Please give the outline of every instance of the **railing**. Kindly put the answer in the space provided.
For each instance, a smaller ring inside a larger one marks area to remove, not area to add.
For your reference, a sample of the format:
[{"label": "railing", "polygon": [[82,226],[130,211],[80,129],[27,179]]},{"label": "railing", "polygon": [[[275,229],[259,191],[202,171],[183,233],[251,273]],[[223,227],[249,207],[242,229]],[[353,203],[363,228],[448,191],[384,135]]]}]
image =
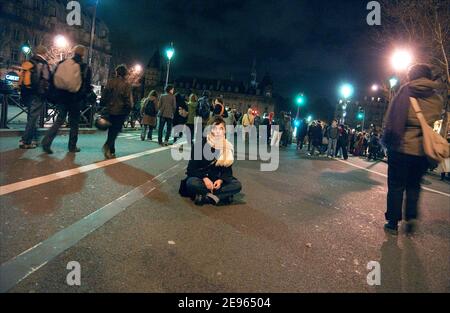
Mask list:
[{"label": "railing", "polygon": [[[0,129],[8,129],[10,124],[21,116],[24,115],[28,115],[29,108],[24,105],[19,94],[4,91],[0,91],[1,110],[0,119]],[[39,127],[43,128],[50,122],[54,122],[58,113],[58,106],[47,101],[44,104],[39,121]],[[80,127],[86,127],[93,128],[94,114],[98,111],[96,103],[92,105],[86,105],[81,108],[80,123]],[[12,117],[8,117],[8,110],[12,104],[19,109],[19,112],[14,114]]]}]

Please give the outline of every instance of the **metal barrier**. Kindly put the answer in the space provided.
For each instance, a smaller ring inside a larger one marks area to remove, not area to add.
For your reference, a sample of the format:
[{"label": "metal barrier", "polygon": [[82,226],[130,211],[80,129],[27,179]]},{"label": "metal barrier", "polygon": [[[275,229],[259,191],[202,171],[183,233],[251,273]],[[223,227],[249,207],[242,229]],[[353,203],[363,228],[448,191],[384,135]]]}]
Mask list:
[{"label": "metal barrier", "polygon": [[[22,102],[19,94],[9,92],[0,90],[1,104],[0,125],[0,129],[9,129],[8,124],[9,124],[23,114],[28,114],[29,108],[25,106]],[[58,112],[57,105],[51,103],[47,101],[46,102],[43,107],[43,111],[40,117],[39,122],[39,127],[42,128],[50,121],[54,122],[57,116]],[[81,111],[80,120],[80,127],[87,127],[92,128],[94,121],[94,115],[97,111],[96,104],[89,104],[82,107]],[[14,105],[19,108],[20,112],[16,113],[14,116],[8,119],[8,108],[10,105]]]}]

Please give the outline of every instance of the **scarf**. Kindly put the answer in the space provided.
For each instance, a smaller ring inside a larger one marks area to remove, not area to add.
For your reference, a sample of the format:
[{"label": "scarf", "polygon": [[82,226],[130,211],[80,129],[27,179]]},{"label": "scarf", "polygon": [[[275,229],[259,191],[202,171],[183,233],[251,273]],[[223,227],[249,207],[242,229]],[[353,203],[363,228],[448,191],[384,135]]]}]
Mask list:
[{"label": "scarf", "polygon": [[410,105],[410,97],[422,99],[429,98],[433,96],[439,87],[438,83],[422,78],[417,80],[416,80],[402,86],[397,94],[393,99],[389,107],[387,112],[383,138],[382,139],[383,144],[389,149],[396,149],[401,145],[405,132]]},{"label": "scarf", "polygon": [[224,136],[223,140],[216,139],[211,133],[207,135],[207,141],[210,146],[215,149],[220,151],[220,155],[217,159],[216,166],[229,167],[233,164],[234,160],[234,150],[232,145]]}]

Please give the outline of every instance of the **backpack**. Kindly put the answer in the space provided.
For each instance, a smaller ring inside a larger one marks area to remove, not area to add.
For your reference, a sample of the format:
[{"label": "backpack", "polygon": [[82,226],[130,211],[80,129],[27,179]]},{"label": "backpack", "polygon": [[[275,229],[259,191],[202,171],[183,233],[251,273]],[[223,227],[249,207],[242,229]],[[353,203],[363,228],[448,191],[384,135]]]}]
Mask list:
[{"label": "backpack", "polygon": [[67,91],[72,93],[76,93],[80,90],[82,85],[82,81],[81,66],[71,58],[65,60],[59,64],[55,71],[53,81],[56,88],[60,90]]},{"label": "backpack", "polygon": [[198,100],[198,103],[196,111],[196,115],[201,117],[204,121],[208,120],[210,116],[210,112],[211,110],[210,105],[208,101],[208,98],[204,97],[203,97]]},{"label": "backpack", "polygon": [[19,85],[23,91],[34,91],[39,94],[44,95],[48,93],[49,85],[49,79],[51,74],[48,68],[47,78],[44,77],[44,69],[43,67],[47,65],[43,63],[37,63],[32,60],[28,60],[22,63],[22,70],[19,76]]},{"label": "backpack", "polygon": [[156,110],[154,102],[149,100],[150,99],[144,99],[141,103],[141,105],[145,106],[144,111],[145,114],[149,116],[155,117],[157,113]]},{"label": "backpack", "polygon": [[21,88],[32,89],[32,74],[36,74],[35,63],[30,60],[26,60],[28,61],[23,62],[21,68],[22,66],[22,70],[19,76],[19,85]]}]

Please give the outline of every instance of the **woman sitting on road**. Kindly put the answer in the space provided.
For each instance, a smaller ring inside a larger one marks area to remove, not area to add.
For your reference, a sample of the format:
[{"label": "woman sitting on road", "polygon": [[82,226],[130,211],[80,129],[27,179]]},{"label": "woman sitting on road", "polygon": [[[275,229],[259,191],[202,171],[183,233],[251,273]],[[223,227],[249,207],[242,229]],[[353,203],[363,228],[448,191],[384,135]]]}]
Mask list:
[{"label": "woman sitting on road", "polygon": [[195,150],[201,148],[194,145],[192,151],[191,159],[188,164],[186,186],[187,192],[194,200],[196,205],[211,204],[216,205],[220,203],[231,203],[233,200],[233,196],[241,191],[241,184],[237,179],[233,177],[232,166],[234,159],[233,145],[225,138],[226,126],[222,116],[216,116],[211,119],[209,125],[211,130],[207,137],[203,138],[202,149],[202,160],[195,160]]}]

